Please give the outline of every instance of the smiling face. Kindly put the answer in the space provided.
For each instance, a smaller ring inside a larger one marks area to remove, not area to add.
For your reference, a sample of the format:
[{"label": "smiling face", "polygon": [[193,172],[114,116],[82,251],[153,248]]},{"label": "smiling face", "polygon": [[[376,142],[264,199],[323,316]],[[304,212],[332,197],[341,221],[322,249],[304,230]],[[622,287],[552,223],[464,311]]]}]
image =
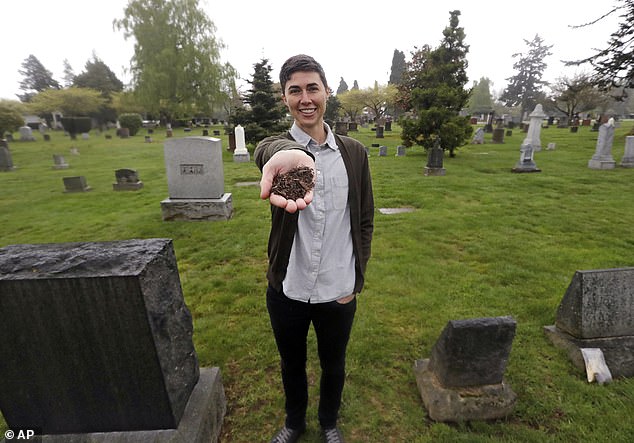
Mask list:
[{"label": "smiling face", "polygon": [[323,117],[325,112],[328,95],[327,89],[324,85],[318,73],[310,71],[297,71],[292,74],[290,78],[286,83],[283,98],[284,103],[288,108],[296,123],[300,128],[318,142],[322,144],[325,139],[325,131],[323,125]]}]

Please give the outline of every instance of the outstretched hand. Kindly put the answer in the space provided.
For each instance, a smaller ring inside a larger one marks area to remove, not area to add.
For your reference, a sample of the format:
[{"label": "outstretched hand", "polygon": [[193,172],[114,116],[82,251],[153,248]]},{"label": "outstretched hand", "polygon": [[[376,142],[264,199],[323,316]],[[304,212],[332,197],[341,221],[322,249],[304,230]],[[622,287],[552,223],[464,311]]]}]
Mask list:
[{"label": "outstretched hand", "polygon": [[285,173],[296,167],[305,166],[311,168],[314,175],[315,167],[315,162],[308,154],[298,149],[278,151],[274,154],[264,166],[262,170],[262,177],[260,183],[261,192],[260,196],[263,200],[268,198],[271,204],[286,210],[287,212],[292,213],[306,208],[308,204],[312,201],[313,195],[312,189],[308,191],[304,197],[292,200],[271,192],[274,176]]}]

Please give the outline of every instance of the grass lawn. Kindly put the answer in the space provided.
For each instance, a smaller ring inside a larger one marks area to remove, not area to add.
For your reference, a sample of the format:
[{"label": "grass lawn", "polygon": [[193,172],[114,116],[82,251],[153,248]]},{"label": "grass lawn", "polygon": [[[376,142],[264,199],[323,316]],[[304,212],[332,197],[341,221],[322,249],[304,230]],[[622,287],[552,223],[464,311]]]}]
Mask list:
[{"label": "grass lawn", "polygon": [[[376,208],[373,254],[368,267],[365,290],[360,297],[348,355],[347,378],[340,423],[349,442],[631,442],[634,438],[634,379],[619,379],[608,385],[591,384],[543,334],[543,326],[553,324],[556,310],[575,271],[634,266],[632,188],[634,169],[620,168],[625,136],[633,122],[625,122],[617,130],[612,151],[618,168],[600,171],[586,167],[594,152],[598,133],[582,126],[577,133],[553,127],[541,130],[542,151],[534,154],[540,173],[512,174],[524,135],[516,128],[503,144],[492,144],[488,133],[483,144],[460,147],[455,158],[445,158],[446,177],[424,177],[426,156],[421,147],[408,148],[406,157],[394,156],[400,137],[397,129],[378,141],[367,128],[350,134],[368,146],[377,142],[389,147],[387,157],[379,157],[377,147],[370,154]],[[133,138],[106,140],[103,134],[92,133],[89,139],[72,141],[61,133],[53,132],[51,141],[19,142],[9,143],[16,171],[0,173],[0,247],[11,244],[111,240],[160,237],[173,239],[184,295],[194,319],[194,340],[201,366],[221,368],[228,406],[221,438],[222,442],[266,442],[283,423],[283,403],[278,358],[265,307],[266,246],[270,221],[269,202],[259,200],[259,187],[244,184],[260,180],[255,163],[234,163],[223,134],[225,192],[232,192],[234,215],[228,222],[162,222],[160,201],[168,196],[163,155],[164,130],[156,130],[153,143],[144,143],[145,129]],[[448,320],[509,315],[517,320],[517,330],[505,378],[519,398],[513,414],[504,420],[455,424],[436,423],[427,418],[413,375],[414,360],[428,357],[432,347]],[[316,414],[319,372],[313,331],[309,336],[310,399],[307,432],[302,442],[320,442]],[[144,188],[134,192],[113,192],[114,170],[121,168],[137,169]],[[66,195],[61,177],[83,174],[93,191]],[[53,171],[52,154],[63,154],[70,169]],[[379,214],[378,208],[411,207],[413,212],[390,215]],[[549,142],[556,142],[556,150],[544,150]],[[77,147],[80,155],[70,154],[71,145]],[[0,418],[0,432],[7,426]]]}]

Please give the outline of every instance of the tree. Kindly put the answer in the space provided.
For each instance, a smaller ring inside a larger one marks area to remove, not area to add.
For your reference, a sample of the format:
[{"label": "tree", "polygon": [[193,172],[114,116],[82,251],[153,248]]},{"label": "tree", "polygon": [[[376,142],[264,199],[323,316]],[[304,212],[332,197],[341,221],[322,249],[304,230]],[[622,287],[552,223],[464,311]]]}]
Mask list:
[{"label": "tree", "polygon": [[332,126],[337,120],[341,106],[340,100],[337,95],[330,94],[327,100],[326,105],[326,109],[324,115],[324,119],[328,124]]},{"label": "tree", "polygon": [[468,110],[470,114],[487,114],[493,110],[493,99],[490,91],[491,83],[490,79],[481,76],[480,81],[475,81],[472,88],[472,92],[468,104]]},{"label": "tree", "polygon": [[215,107],[221,107],[227,95],[223,92],[226,78],[235,76],[235,71],[227,64],[220,63],[220,51],[224,46],[221,41],[214,38],[215,26],[199,5],[199,0],[130,0],[124,11],[124,18],[114,20],[115,29],[123,30],[125,39],[131,38],[135,39],[134,54],[131,61],[132,82],[135,93],[148,112],[168,120],[177,115],[188,116],[194,113],[210,115]]},{"label": "tree", "polygon": [[549,83],[541,79],[547,66],[545,58],[553,53],[549,52],[553,45],[544,45],[544,41],[537,33],[532,41],[524,40],[529,49],[526,54],[520,53],[513,54],[512,57],[517,59],[513,66],[517,74],[506,79],[509,83],[503,92],[500,98],[507,106],[519,106],[521,111],[519,115],[524,116],[525,112],[531,112],[539,101],[544,99],[545,95],[542,88]]},{"label": "tree", "polygon": [[255,143],[267,136],[280,133],[289,127],[282,120],[285,114],[284,108],[280,99],[280,91],[274,89],[274,85],[270,75],[272,69],[267,58],[262,60],[254,65],[254,72],[252,80],[247,80],[251,87],[242,99],[249,106],[237,109],[231,119],[232,123],[243,125],[245,132],[245,142]]},{"label": "tree", "polygon": [[461,117],[459,114],[468,102],[470,90],[464,88],[468,80],[466,70],[468,64],[466,58],[469,47],[464,42],[465,36],[464,29],[459,26],[460,10],[450,11],[450,24],[443,31],[443,39],[438,47],[433,50],[426,46],[412,54],[412,59],[403,75],[402,81],[399,85],[399,103],[413,113],[412,117],[402,116],[399,121],[402,127],[401,137],[406,145],[418,144],[427,149],[433,147],[440,137],[440,146],[454,156],[454,150],[465,142],[472,132],[472,128],[466,117]]},{"label": "tree", "polygon": [[345,92],[348,91],[348,86],[343,77],[342,78],[341,76],[339,85],[336,91],[336,93],[337,95]]},{"label": "tree", "polygon": [[64,70],[64,74],[63,78],[65,87],[69,87],[72,86],[75,80],[75,76],[74,71],[68,60],[69,59],[64,59],[63,62]]},{"label": "tree", "polygon": [[0,100],[0,139],[3,139],[5,134],[8,132],[14,132],[25,123],[23,115],[24,109],[23,105],[19,102],[11,100]]},{"label": "tree", "polygon": [[73,86],[83,88],[87,88],[99,91],[106,102],[97,113],[91,115],[101,122],[114,121],[117,119],[117,113],[111,105],[112,101],[112,94],[123,90],[123,83],[108,66],[93,53],[92,60],[88,60],[85,65],[85,70],[74,78]]},{"label": "tree", "polygon": [[100,91],[104,98],[110,99],[112,93],[122,91],[124,86],[122,81],[118,79],[114,72],[100,59],[93,52],[92,60],[88,60],[85,65],[84,71],[74,77],[73,86],[84,88],[88,88]]},{"label": "tree", "polygon": [[354,80],[352,90],[359,90],[359,86],[357,80]]},{"label": "tree", "polygon": [[564,113],[571,119],[578,113],[591,111],[601,105],[605,106],[610,98],[594,86],[590,75],[586,74],[578,74],[571,78],[565,77],[559,78],[551,88],[552,92],[551,99],[551,103],[554,108]]},{"label": "tree", "polygon": [[400,84],[402,77],[403,73],[406,69],[406,61],[405,56],[403,52],[395,49],[393,55],[391,68],[391,72],[388,84],[393,84],[395,85]]},{"label": "tree", "polygon": [[37,93],[51,88],[55,89],[59,89],[60,87],[59,83],[52,77],[52,72],[46,69],[36,56],[31,54],[22,63],[22,69],[17,71],[23,76],[23,80],[20,83],[20,89],[26,93],[22,95],[18,95],[22,102],[26,102]]},{"label": "tree", "polygon": [[361,114],[365,106],[363,94],[359,89],[353,89],[336,96],[338,97],[340,103],[340,107],[343,111],[352,121],[356,121],[358,115]]},{"label": "tree", "polygon": [[583,27],[590,26],[620,11],[622,19],[617,30],[611,36],[604,49],[596,50],[594,54],[581,60],[564,62],[567,66],[589,64],[594,68],[594,74],[592,80],[599,88],[605,91],[616,89],[623,92],[628,88],[634,88],[634,48],[632,44],[632,36],[634,32],[634,0],[619,0],[622,4],[615,6],[605,14],[593,21],[576,27]]},{"label": "tree", "polygon": [[373,112],[375,119],[382,118],[386,113],[389,107],[393,104],[398,91],[395,85],[391,85],[379,86],[377,82],[374,88],[368,88],[360,92],[360,100],[364,107],[368,108]]},{"label": "tree", "polygon": [[28,106],[28,109],[35,114],[43,114],[56,112],[60,112],[65,116],[88,116],[92,113],[96,112],[104,105],[105,100],[99,91],[86,88],[71,87],[66,89],[47,89],[34,96]]}]

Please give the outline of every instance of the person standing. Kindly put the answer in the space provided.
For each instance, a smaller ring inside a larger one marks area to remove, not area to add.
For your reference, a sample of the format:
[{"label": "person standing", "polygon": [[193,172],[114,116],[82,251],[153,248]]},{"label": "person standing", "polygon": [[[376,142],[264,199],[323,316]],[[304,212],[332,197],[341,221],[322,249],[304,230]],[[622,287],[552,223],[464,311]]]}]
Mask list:
[{"label": "person standing", "polygon": [[[306,370],[307,352],[307,336],[311,323],[315,330],[321,370],[318,417],[324,441],[328,443],[343,443],[343,436],[337,424],[345,378],[346,351],[357,306],[357,296],[363,288],[365,269],[370,256],[373,231],[374,203],[368,158],[364,146],[355,139],[334,134],[323,118],[330,90],[322,66],[310,56],[301,54],[287,59],[280,71],[282,98],[295,122],[287,133],[266,138],[259,143],[254,154],[256,164],[262,172],[260,184],[262,199],[269,199],[271,206],[271,228],[269,237],[266,303],[281,362],[281,373],[285,396],[285,425],[272,439],[272,443],[295,443],[305,431],[308,390]],[[275,175],[286,173],[298,166],[310,167],[314,175],[314,188],[295,200],[270,192]]]}]

